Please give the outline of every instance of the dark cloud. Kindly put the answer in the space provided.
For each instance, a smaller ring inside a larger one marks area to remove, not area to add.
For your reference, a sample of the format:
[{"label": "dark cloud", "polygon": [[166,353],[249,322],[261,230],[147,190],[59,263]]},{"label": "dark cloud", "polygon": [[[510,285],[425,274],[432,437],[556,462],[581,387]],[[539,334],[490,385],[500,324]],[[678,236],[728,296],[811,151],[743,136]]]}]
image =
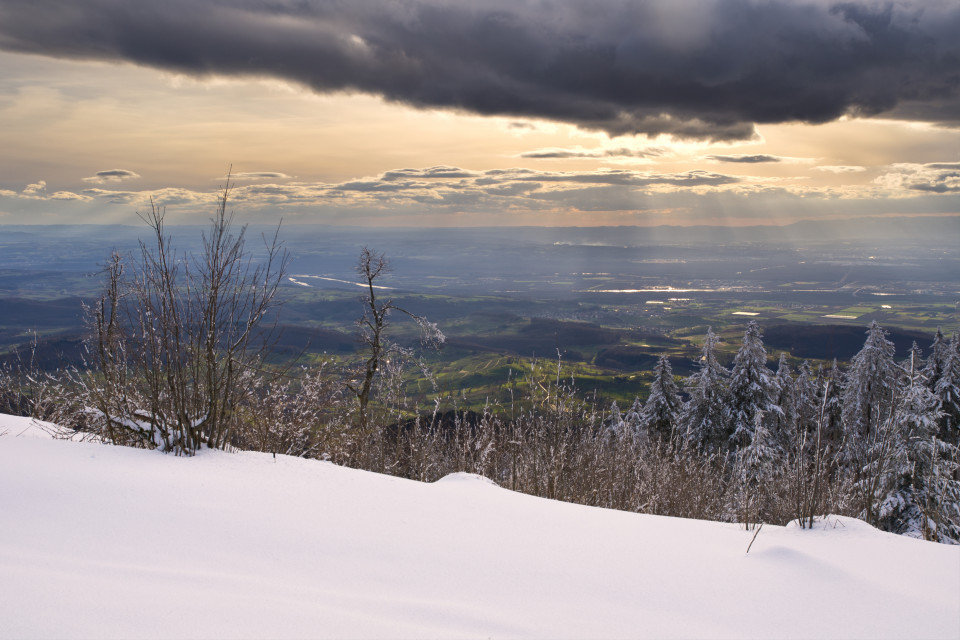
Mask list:
[{"label": "dark cloud", "polygon": [[632,158],[645,159],[667,155],[669,150],[662,147],[651,147],[643,149],[632,149],[626,148],[589,150],[579,149],[542,149],[520,154],[520,158],[533,159],[565,159],[588,158],[592,159],[609,158]]},{"label": "dark cloud", "polygon": [[477,3],[430,0],[344,2],[316,0],[163,0],[4,0],[0,5],[0,49],[68,58],[123,61],[190,74],[276,77],[300,83],[318,92],[359,91],[417,107],[455,109],[481,114],[560,121],[613,134],[665,134],[718,141],[753,137],[754,123],[830,121],[846,114],[920,118],[935,122],[960,122],[960,4],[951,0],[908,0],[839,2],[780,0],[705,0],[693,6],[673,0],[609,0],[601,4],[563,0],[487,0]]},{"label": "dark cloud", "polygon": [[83,181],[96,184],[104,184],[110,182],[118,182],[129,179],[140,178],[141,176],[135,172],[123,169],[110,169],[96,172],[93,176],[87,177],[82,179]]},{"label": "dark cloud", "polygon": [[774,163],[781,162],[782,158],[772,155],[759,154],[755,155],[709,155],[706,159],[724,163]]},{"label": "dark cloud", "polygon": [[927,168],[937,170],[960,170],[960,162],[955,163],[931,163],[924,165]]}]

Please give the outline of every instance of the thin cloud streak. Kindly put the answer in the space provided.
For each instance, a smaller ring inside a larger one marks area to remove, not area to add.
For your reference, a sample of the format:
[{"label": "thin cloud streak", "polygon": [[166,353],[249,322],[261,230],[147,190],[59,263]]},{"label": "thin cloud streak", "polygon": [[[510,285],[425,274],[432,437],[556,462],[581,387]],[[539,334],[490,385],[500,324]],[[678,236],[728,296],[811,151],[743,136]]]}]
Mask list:
[{"label": "thin cloud streak", "polygon": [[[263,171],[259,171],[257,172],[241,172],[229,174],[229,178],[233,181],[238,181],[280,179],[290,179],[293,177],[281,172]],[[227,179],[228,176],[224,176],[219,179]]]},{"label": "thin cloud streak", "polygon": [[140,175],[133,171],[122,169],[111,169],[96,172],[93,176],[82,178],[83,181],[94,184],[106,184],[112,182],[119,182],[130,179],[140,178]]},{"label": "thin cloud streak", "polygon": [[547,148],[521,153],[518,157],[526,159],[602,159],[627,158],[645,160],[667,156],[671,154],[670,150],[664,147],[648,147],[641,149],[632,149],[624,147],[608,149],[575,149]]},{"label": "thin cloud streak", "polygon": [[743,163],[747,164],[768,163],[779,163],[783,159],[777,156],[762,154],[756,154],[754,155],[707,155],[706,159],[722,163]]},{"label": "thin cloud streak", "polygon": [[866,167],[855,165],[822,165],[813,167],[813,170],[838,174],[849,173],[857,173],[866,171]]}]

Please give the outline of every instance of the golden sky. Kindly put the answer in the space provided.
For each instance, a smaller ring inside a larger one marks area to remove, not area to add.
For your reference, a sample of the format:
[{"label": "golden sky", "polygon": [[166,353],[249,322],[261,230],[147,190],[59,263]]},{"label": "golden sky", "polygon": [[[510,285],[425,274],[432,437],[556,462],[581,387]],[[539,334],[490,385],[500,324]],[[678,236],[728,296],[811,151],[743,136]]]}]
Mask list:
[{"label": "golden sky", "polygon": [[[936,102],[938,117],[911,117],[925,105],[865,116],[860,102],[818,124],[781,114],[768,118],[736,108],[737,130],[730,134],[726,114],[693,111],[688,105],[659,107],[669,126],[630,123],[626,132],[608,119],[584,120],[591,109],[552,112],[551,106],[486,108],[485,96],[427,99],[345,81],[345,86],[317,87],[312,78],[266,70],[151,62],[133,55],[86,53],[10,44],[9,34],[0,41],[0,109],[0,224],[69,223],[136,223],[136,211],[151,200],[166,205],[174,222],[205,222],[230,166],[234,177],[233,203],[237,213],[245,221],[402,226],[783,224],[797,220],[882,214],[960,214],[960,117],[947,101]],[[22,20],[26,4],[2,1],[0,10]],[[694,125],[710,131],[689,133]]]}]

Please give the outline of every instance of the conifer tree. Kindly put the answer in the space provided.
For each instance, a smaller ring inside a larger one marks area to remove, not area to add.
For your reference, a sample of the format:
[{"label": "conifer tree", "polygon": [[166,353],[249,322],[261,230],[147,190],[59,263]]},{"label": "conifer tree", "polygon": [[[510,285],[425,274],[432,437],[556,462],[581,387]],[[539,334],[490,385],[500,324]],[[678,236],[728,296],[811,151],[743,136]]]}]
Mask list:
[{"label": "conifer tree", "polygon": [[934,390],[943,373],[944,368],[951,350],[951,341],[945,338],[940,327],[938,327],[933,341],[930,347],[930,356],[926,363],[923,372],[927,386],[932,390]]},{"label": "conifer tree", "polygon": [[942,413],[939,423],[938,437],[945,442],[955,445],[960,441],[960,336],[960,331],[956,331],[945,352],[943,365],[939,378],[933,388],[934,393],[939,400]]},{"label": "conifer tree", "polygon": [[622,434],[625,424],[625,422],[620,412],[616,401],[614,400],[611,405],[610,410],[610,414],[607,422],[609,431],[614,435],[619,436]]},{"label": "conifer tree", "polygon": [[809,434],[815,429],[819,416],[820,402],[818,396],[818,390],[817,381],[808,361],[804,361],[800,366],[793,386],[794,414],[798,433],[803,434]]},{"label": "conifer tree", "polygon": [[818,382],[817,391],[818,404],[822,404],[824,409],[823,422],[821,426],[821,437],[826,452],[837,454],[842,446],[844,437],[843,422],[843,387],[844,377],[839,367],[836,359],[834,359],[830,370],[825,373],[819,368],[817,378]]},{"label": "conifer tree", "polygon": [[752,439],[758,414],[764,414],[768,420],[780,414],[780,409],[772,402],[774,389],[771,373],[766,364],[766,353],[762,340],[761,330],[756,321],[750,321],[746,328],[741,347],[734,359],[731,372],[730,393],[732,433],[730,437],[732,446],[741,447],[749,445]]},{"label": "conifer tree", "polygon": [[960,486],[952,477],[956,465],[956,449],[936,438],[938,429],[939,401],[926,385],[920,369],[920,349],[914,344],[903,374],[902,386],[892,418],[881,427],[890,431],[876,440],[878,444],[889,438],[889,458],[885,462],[872,450],[869,465],[886,463],[881,472],[875,525],[884,530],[930,540],[960,542],[960,513],[958,509]]},{"label": "conifer tree", "polygon": [[679,390],[674,380],[671,366],[668,357],[661,355],[655,368],[649,396],[640,416],[640,425],[641,431],[646,433],[648,437],[666,440],[672,437],[677,427],[679,414],[682,406]]},{"label": "conifer tree", "polygon": [[630,430],[634,435],[638,432],[641,420],[641,415],[643,406],[638,396],[635,398],[631,407],[626,413],[623,418],[624,428]]},{"label": "conifer tree", "polygon": [[781,451],[788,451],[796,434],[796,408],[795,385],[785,353],[781,352],[776,373],[773,379],[773,404],[780,410],[773,415],[770,426],[772,436],[772,440]]},{"label": "conifer tree", "polygon": [[729,408],[727,387],[728,371],[718,361],[716,351],[718,338],[708,327],[699,364],[699,369],[683,382],[689,398],[682,408],[680,420],[681,428],[688,446],[702,453],[711,454],[724,450],[729,432]]},{"label": "conifer tree", "polygon": [[890,415],[898,378],[899,369],[894,361],[894,344],[886,338],[886,333],[874,320],[869,327],[864,347],[853,357],[845,378],[843,393],[843,419],[847,458],[855,467],[862,459],[865,443],[872,438],[880,423]]},{"label": "conifer tree", "polygon": [[737,483],[737,501],[738,519],[749,528],[757,524],[769,521],[769,505],[772,487],[778,474],[778,462],[782,456],[767,426],[768,422],[762,410],[753,414],[754,423],[750,443],[737,451],[734,472]]}]

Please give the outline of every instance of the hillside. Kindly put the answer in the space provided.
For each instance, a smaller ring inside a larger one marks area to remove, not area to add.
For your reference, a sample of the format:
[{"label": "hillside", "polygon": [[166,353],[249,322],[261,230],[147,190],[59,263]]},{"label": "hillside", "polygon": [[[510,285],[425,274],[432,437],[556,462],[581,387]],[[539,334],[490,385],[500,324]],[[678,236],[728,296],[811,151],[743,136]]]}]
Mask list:
[{"label": "hillside", "polygon": [[194,457],[176,457],[143,450],[55,440],[23,418],[0,416],[0,637],[231,637],[556,637],[957,638],[960,634],[960,549],[883,533],[851,518],[831,518],[813,531],[765,525],[746,554],[753,533],[734,525],[642,515],[572,505],[509,492],[480,477],[457,473],[431,485],[338,467],[328,463],[265,454],[204,451]]}]

